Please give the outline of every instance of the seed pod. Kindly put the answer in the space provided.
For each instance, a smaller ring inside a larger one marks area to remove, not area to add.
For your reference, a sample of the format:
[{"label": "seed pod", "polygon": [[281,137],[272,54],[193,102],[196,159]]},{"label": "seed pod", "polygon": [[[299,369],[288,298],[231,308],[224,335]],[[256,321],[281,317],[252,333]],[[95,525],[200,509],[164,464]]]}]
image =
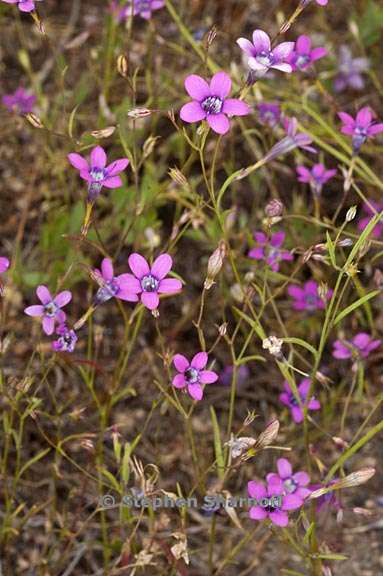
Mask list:
[{"label": "seed pod", "polygon": [[40,118],[34,114],[32,113],[30,113],[25,116],[29,123],[36,128],[40,129],[44,128],[44,126]]},{"label": "seed pod", "polygon": [[215,277],[217,276],[221,269],[223,264],[223,261],[226,255],[226,243],[222,240],[219,244],[217,248],[210,257],[208,262],[207,275],[204,286],[206,290],[210,289],[214,282]]},{"label": "seed pod", "polygon": [[128,76],[128,71],[129,65],[127,57],[124,55],[119,55],[117,59],[117,68],[118,72],[122,77],[127,78]]},{"label": "seed pod", "polygon": [[91,134],[93,137],[98,139],[107,138],[112,135],[115,131],[116,127],[114,126],[110,126],[100,130],[92,131]]},{"label": "seed pod", "polygon": [[152,112],[152,110],[145,108],[136,108],[131,110],[127,113],[128,117],[134,118],[137,119],[149,116]]}]

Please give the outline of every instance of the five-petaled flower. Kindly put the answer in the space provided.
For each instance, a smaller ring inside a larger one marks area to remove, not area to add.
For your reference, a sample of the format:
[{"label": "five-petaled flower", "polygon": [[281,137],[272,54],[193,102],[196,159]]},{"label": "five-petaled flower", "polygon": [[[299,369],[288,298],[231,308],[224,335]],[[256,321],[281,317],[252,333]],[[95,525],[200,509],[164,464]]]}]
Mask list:
[{"label": "five-petaled flower", "polygon": [[258,105],[259,119],[261,123],[266,125],[272,128],[280,122],[281,118],[281,109],[279,104],[270,102],[270,103],[265,102]]},{"label": "five-petaled flower", "polygon": [[288,58],[288,62],[294,71],[304,71],[316,61],[327,55],[327,50],[323,47],[311,49],[311,39],[305,35],[300,35],[297,40],[293,51]]},{"label": "five-petaled flower", "polygon": [[47,287],[43,285],[37,287],[36,293],[42,305],[35,305],[27,307],[24,311],[27,315],[35,317],[43,317],[42,324],[44,332],[48,335],[53,334],[56,321],[59,324],[65,323],[66,315],[61,308],[70,302],[72,295],[70,291],[66,290],[61,292],[56,296],[52,297]]},{"label": "five-petaled flower", "polygon": [[95,269],[94,271],[94,276],[100,286],[95,297],[95,304],[97,305],[105,302],[114,297],[125,301],[136,302],[138,301],[138,296],[133,292],[129,290],[131,283],[131,274],[128,273],[115,276],[114,275],[113,265],[111,260],[107,258],[103,258],[101,265],[101,270]]},{"label": "five-petaled flower", "polygon": [[[294,299],[293,308],[296,310],[305,310],[309,311],[322,310],[325,308],[325,303],[319,294],[319,286],[317,282],[313,280],[308,281],[301,287],[294,285],[289,286],[287,290],[288,294]],[[326,299],[330,299],[333,293],[332,289],[329,289],[326,295]]]},{"label": "five-petaled flower", "polygon": [[[303,420],[303,410],[299,404],[299,403],[287,381],[284,381],[283,386],[285,391],[279,395],[280,402],[289,407],[292,417],[295,423],[301,423]],[[304,378],[298,387],[299,399],[300,397],[302,405],[307,404],[308,410],[319,410],[321,406],[319,401],[313,396],[312,396],[307,403],[307,397],[310,387],[310,381],[308,378]]]},{"label": "five-petaled flower", "polygon": [[370,66],[370,62],[366,57],[353,58],[351,50],[348,46],[342,45],[339,50],[338,73],[334,81],[334,89],[337,93],[344,91],[348,86],[354,90],[363,90],[365,83],[362,74],[363,72],[367,72]]},{"label": "five-petaled flower", "polygon": [[58,334],[58,339],[52,342],[52,349],[57,352],[68,352],[70,353],[74,351],[78,338],[74,330],[69,328],[65,323],[58,325],[56,332],[57,336]]},{"label": "five-petaled flower", "polygon": [[362,146],[370,136],[371,137],[377,134],[383,132],[383,123],[375,123],[372,121],[373,113],[371,109],[367,106],[359,110],[355,119],[350,115],[344,112],[339,112],[338,115],[342,122],[341,132],[352,137],[353,154],[357,154]]},{"label": "five-petaled flower", "polygon": [[147,20],[151,19],[153,11],[163,8],[165,4],[165,0],[129,0],[120,10],[118,17],[119,20],[138,15]]},{"label": "five-petaled flower", "polygon": [[338,359],[347,359],[351,358],[358,359],[363,359],[368,357],[371,352],[378,348],[381,344],[383,340],[377,339],[375,340],[367,333],[362,332],[353,337],[351,341],[343,340],[336,340],[333,345],[333,349],[332,356]]},{"label": "five-petaled flower", "polygon": [[257,504],[251,507],[249,511],[249,517],[253,520],[262,520],[269,518],[273,524],[282,527],[287,526],[289,521],[287,511],[295,510],[301,507],[303,503],[303,499],[292,493],[286,494],[282,480],[275,474],[271,480],[267,482],[266,487],[263,483],[252,481],[248,482],[248,493],[250,497],[257,500]]},{"label": "five-petaled flower", "polygon": [[252,37],[253,43],[244,38],[238,38],[237,43],[246,55],[248,57],[247,62],[250,69],[262,75],[272,68],[288,73],[292,73],[292,66],[288,63],[288,59],[294,48],[294,42],[283,42],[272,49],[270,38],[267,33],[257,28],[253,33]]},{"label": "five-petaled flower", "polygon": [[150,310],[156,309],[159,304],[159,294],[173,294],[182,290],[182,284],[180,280],[173,278],[165,278],[172,266],[172,260],[171,256],[167,254],[163,254],[157,257],[151,268],[145,258],[139,254],[134,253],[130,255],[128,260],[130,268],[134,275],[130,274],[123,274],[124,278],[126,290],[133,294],[140,295],[140,299],[143,305]]},{"label": "five-petaled flower", "polygon": [[17,4],[18,7],[20,11],[25,12],[31,12],[36,9],[35,8],[35,2],[38,1],[43,1],[41,0],[1,0],[4,2],[10,4]]},{"label": "five-petaled flower", "polygon": [[213,371],[205,370],[208,360],[208,356],[206,352],[198,352],[193,358],[190,363],[183,354],[176,354],[173,360],[174,365],[178,372],[178,374],[173,378],[172,385],[177,388],[183,388],[187,387],[188,394],[195,400],[201,400],[203,396],[203,385],[213,383],[218,380],[218,375]]},{"label": "five-petaled flower", "polygon": [[310,136],[304,133],[298,133],[298,124],[297,120],[294,116],[293,118],[285,118],[284,125],[287,135],[281,140],[275,144],[265,156],[266,161],[274,160],[275,158],[288,153],[297,148],[299,148],[315,154],[317,150],[311,146],[312,140]]},{"label": "five-petaled flower", "polygon": [[280,249],[285,239],[285,232],[281,231],[272,234],[271,237],[267,237],[265,233],[261,232],[254,232],[254,238],[256,242],[256,246],[249,251],[248,256],[251,258],[258,260],[264,260],[270,267],[272,271],[277,272],[281,261],[293,261],[293,256],[289,251]]},{"label": "five-petaled flower", "polygon": [[7,94],[2,97],[2,102],[10,112],[14,112],[18,114],[28,114],[32,112],[34,104],[36,100],[36,96],[29,94],[24,88],[20,87],[12,94]]},{"label": "five-petaled flower", "polygon": [[126,158],[119,159],[106,166],[107,158],[104,150],[101,146],[97,146],[91,150],[90,159],[90,164],[84,157],[77,153],[71,153],[67,156],[69,161],[80,173],[80,177],[88,182],[88,198],[89,202],[93,202],[100,193],[103,186],[107,188],[117,188],[122,185],[122,181],[119,175],[128,165],[130,161]]},{"label": "five-petaled flower", "polygon": [[189,75],[185,80],[185,89],[193,101],[186,104],[180,109],[180,116],[182,120],[188,123],[198,122],[206,119],[208,124],[212,130],[219,134],[226,134],[230,128],[230,122],[227,116],[243,116],[249,114],[250,110],[249,106],[243,101],[239,99],[227,98],[231,90],[231,78],[224,72],[217,72],[212,78],[209,85],[204,79],[197,75]]},{"label": "five-petaled flower", "polygon": [[292,467],[289,461],[284,458],[279,458],[277,461],[277,466],[278,474],[274,473],[269,473],[266,478],[268,482],[273,481],[278,478],[282,481],[285,494],[293,494],[302,500],[302,502],[311,494],[311,490],[307,486],[311,480],[309,476],[305,471],[300,471],[293,474]]},{"label": "five-petaled flower", "polygon": [[323,164],[319,163],[313,166],[311,170],[302,165],[297,166],[298,181],[305,183],[309,183],[313,194],[318,197],[321,194],[323,186],[332,178],[334,177],[338,170],[334,169],[327,170]]}]

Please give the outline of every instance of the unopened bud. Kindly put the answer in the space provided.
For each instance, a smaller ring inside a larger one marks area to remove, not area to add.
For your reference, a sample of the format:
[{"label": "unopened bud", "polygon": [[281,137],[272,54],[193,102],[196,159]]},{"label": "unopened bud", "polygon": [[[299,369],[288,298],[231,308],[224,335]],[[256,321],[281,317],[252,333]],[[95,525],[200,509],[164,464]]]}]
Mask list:
[{"label": "unopened bud", "polygon": [[210,257],[208,262],[207,273],[207,277],[205,281],[204,287],[206,290],[210,289],[214,282],[215,277],[217,276],[221,269],[223,264],[223,261],[226,255],[226,243],[221,240],[217,248]]},{"label": "unopened bud", "polygon": [[329,290],[327,283],[323,282],[321,282],[318,287],[318,294],[321,299],[325,302],[327,301],[328,294]]},{"label": "unopened bud", "polygon": [[218,332],[221,337],[224,337],[226,335],[227,331],[227,323],[224,323],[220,325],[218,329]]},{"label": "unopened bud", "polygon": [[332,439],[334,443],[337,447],[338,448],[343,450],[347,448],[348,447],[348,443],[341,438],[339,437],[333,436]]},{"label": "unopened bud", "polygon": [[180,170],[176,167],[169,169],[168,173],[172,180],[179,185],[183,187],[185,187],[189,184],[186,178]]},{"label": "unopened bud", "polygon": [[346,218],[346,222],[350,222],[355,218],[357,211],[357,206],[353,206],[347,211]]},{"label": "unopened bud", "polygon": [[145,108],[136,108],[131,110],[127,113],[128,117],[134,118],[137,119],[149,116],[152,112],[152,110]]},{"label": "unopened bud", "polygon": [[346,238],[339,241],[338,244],[341,247],[349,247],[353,245],[354,244],[353,240],[349,238]]},{"label": "unopened bud", "polygon": [[117,59],[117,68],[118,72],[122,77],[127,78],[128,74],[128,68],[129,66],[127,57],[124,55],[120,55]]},{"label": "unopened bud", "polygon": [[114,126],[109,126],[104,129],[100,130],[92,131],[91,134],[93,137],[98,139],[107,138],[112,135],[115,131],[116,127]]},{"label": "unopened bud", "polygon": [[151,154],[154,149],[156,143],[159,138],[160,137],[149,136],[145,142],[143,146],[143,158],[145,159]]},{"label": "unopened bud", "polygon": [[45,127],[39,117],[32,113],[28,113],[30,114],[26,114],[26,118],[30,124],[36,128],[41,129]]},{"label": "unopened bud", "polygon": [[273,199],[266,205],[265,210],[265,214],[270,218],[272,218],[277,217],[282,215],[284,207],[283,203],[281,201],[277,199]]},{"label": "unopened bud", "polygon": [[216,26],[213,26],[209,31],[207,35],[206,42],[207,48],[209,48],[211,46],[215,39],[217,34],[217,30]]}]

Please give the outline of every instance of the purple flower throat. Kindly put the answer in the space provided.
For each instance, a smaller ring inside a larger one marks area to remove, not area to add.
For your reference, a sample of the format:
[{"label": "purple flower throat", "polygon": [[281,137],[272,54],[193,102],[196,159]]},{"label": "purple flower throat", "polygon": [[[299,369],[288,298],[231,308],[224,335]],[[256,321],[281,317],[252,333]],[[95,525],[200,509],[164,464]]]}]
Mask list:
[{"label": "purple flower throat", "polygon": [[206,113],[209,114],[217,114],[221,112],[223,105],[223,100],[220,98],[216,96],[208,96],[201,104],[201,106]]},{"label": "purple flower throat", "polygon": [[188,384],[194,384],[198,382],[199,382],[199,370],[195,368],[191,367],[190,367],[184,372],[185,380],[186,380]]}]

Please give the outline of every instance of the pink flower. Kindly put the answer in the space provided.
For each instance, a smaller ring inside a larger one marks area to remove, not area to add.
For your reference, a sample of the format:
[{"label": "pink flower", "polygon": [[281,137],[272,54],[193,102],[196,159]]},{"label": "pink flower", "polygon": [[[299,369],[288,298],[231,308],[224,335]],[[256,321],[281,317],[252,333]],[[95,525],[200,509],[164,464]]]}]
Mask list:
[{"label": "pink flower", "polygon": [[2,102],[10,112],[15,112],[19,114],[27,114],[32,112],[34,104],[36,100],[36,96],[30,95],[20,86],[13,94],[7,94],[2,97]]},{"label": "pink flower", "polygon": [[[367,216],[360,219],[357,226],[358,230],[363,231],[367,226],[374,215],[374,213],[368,205],[364,203],[363,209]],[[373,237],[378,238],[382,235],[383,229],[383,223],[380,222],[375,225],[372,235]],[[383,202],[379,202],[369,201],[370,205],[374,207],[377,212],[383,211]]]},{"label": "pink flower", "polygon": [[176,354],[173,360],[174,365],[178,372],[178,374],[173,378],[172,385],[177,388],[182,388],[186,387],[190,396],[195,400],[201,400],[203,396],[203,384],[209,384],[217,381],[218,376],[214,371],[204,370],[205,367],[208,361],[208,356],[206,352],[200,352],[195,355],[190,363],[189,362],[186,357],[180,354]]},{"label": "pink flower", "polygon": [[309,67],[316,61],[322,58],[327,55],[327,50],[323,47],[315,48],[311,50],[311,40],[307,35],[301,35],[297,39],[294,50],[290,55],[288,59],[289,64],[292,66],[293,71],[304,71]]},{"label": "pink flower", "polygon": [[61,324],[65,322],[66,316],[64,312],[60,309],[71,301],[72,295],[70,291],[63,291],[56,296],[52,297],[47,287],[43,285],[37,286],[36,294],[42,304],[40,305],[35,305],[27,307],[24,311],[27,315],[34,317],[43,317],[43,329],[46,334],[50,336],[53,332],[56,321]]},{"label": "pink flower", "polygon": [[8,258],[4,257],[0,257],[0,274],[5,272],[9,267],[10,263]]},{"label": "pink flower", "polygon": [[[293,306],[294,310],[301,310],[314,311],[319,309],[321,310],[325,308],[325,303],[319,295],[318,290],[319,286],[317,282],[312,280],[306,282],[302,288],[295,285],[289,286],[287,290],[289,295],[294,299]],[[333,292],[331,289],[327,291],[326,298],[330,299]]]},{"label": "pink flower", "polygon": [[150,267],[147,261],[140,254],[134,253],[129,256],[129,265],[134,275],[128,274],[124,274],[124,289],[134,294],[140,294],[141,303],[150,310],[156,309],[159,304],[159,294],[173,294],[182,290],[182,284],[178,279],[170,278],[165,278],[172,266],[172,258],[167,254],[163,254],[157,257],[152,266]]},{"label": "pink flower", "polygon": [[270,38],[267,33],[257,28],[253,33],[253,43],[244,38],[238,38],[237,43],[243,51],[248,57],[248,65],[250,69],[264,75],[271,68],[290,73],[292,72],[292,67],[287,61],[294,48],[294,42],[283,42],[272,49]]},{"label": "pink flower", "polygon": [[165,0],[129,0],[126,5],[120,10],[119,19],[127,18],[133,14],[133,16],[140,15],[143,19],[148,20],[152,17],[152,12],[159,9],[163,8],[165,4]]},{"label": "pink flower", "polygon": [[258,260],[265,260],[272,270],[276,273],[279,269],[279,263],[282,261],[293,261],[293,256],[289,251],[280,249],[285,239],[285,234],[282,230],[273,234],[269,238],[262,232],[254,232],[254,238],[256,241],[256,246],[249,251],[248,256],[251,258]]},{"label": "pink flower", "polygon": [[317,153],[316,149],[310,146],[312,140],[310,136],[304,133],[298,133],[298,124],[297,120],[294,116],[293,118],[285,118],[284,123],[284,127],[287,133],[287,134],[283,139],[276,143],[266,155],[265,160],[269,161],[286,154],[297,148],[301,148],[312,153]]},{"label": "pink flower", "polygon": [[1,0],[4,2],[10,4],[17,4],[18,7],[20,11],[25,12],[30,12],[34,10],[35,10],[35,1],[43,1],[41,0]]},{"label": "pink flower", "polygon": [[378,339],[374,341],[369,334],[361,332],[356,335],[351,341],[336,340],[333,345],[333,349],[332,356],[338,359],[359,358],[367,358],[372,351],[376,349],[381,345],[382,341]]},{"label": "pink flower", "polygon": [[298,166],[297,169],[298,179],[300,182],[309,183],[312,191],[315,196],[319,196],[322,190],[324,184],[337,174],[337,169],[327,170],[323,164],[319,163],[314,165],[311,170],[302,165]]},{"label": "pink flower", "polygon": [[253,481],[248,482],[248,493],[250,497],[257,500],[257,504],[251,507],[249,511],[249,517],[253,520],[262,520],[269,518],[273,524],[282,527],[288,526],[288,515],[286,511],[295,510],[301,507],[303,503],[302,499],[294,494],[285,494],[285,492],[282,480],[276,474],[269,482],[268,480],[266,487],[261,483]]},{"label": "pink flower", "polygon": [[[280,401],[285,405],[289,407],[293,419],[295,423],[301,423],[303,420],[303,411],[293,393],[287,381],[283,382],[284,390],[285,390],[279,397]],[[305,405],[310,386],[310,380],[306,378],[303,379],[298,387],[299,396],[303,404]],[[319,410],[321,406],[319,401],[312,395],[307,405],[309,410]]]},{"label": "pink flower", "polygon": [[103,258],[101,265],[101,271],[97,269],[93,270],[100,287],[95,296],[95,302],[97,305],[105,302],[114,297],[126,301],[137,302],[139,297],[128,289],[131,284],[131,274],[122,274],[114,277],[113,265],[111,260],[107,258]]},{"label": "pink flower", "polygon": [[211,129],[220,134],[226,134],[230,128],[230,123],[227,116],[243,116],[249,114],[250,110],[249,106],[241,100],[228,98],[227,97],[231,90],[231,78],[224,72],[217,72],[212,78],[209,85],[204,79],[197,75],[189,75],[185,81],[185,89],[193,101],[186,104],[180,109],[180,116],[182,120],[188,123],[193,123],[206,119]]},{"label": "pink flower", "polygon": [[355,119],[345,112],[339,112],[338,115],[343,124],[341,131],[343,133],[352,136],[352,141],[353,153],[357,154],[365,141],[370,137],[372,137],[377,134],[383,132],[383,123],[376,124],[372,121],[373,111],[368,107],[364,107],[358,111]]},{"label": "pink flower", "polygon": [[284,458],[277,459],[278,474],[272,473],[268,474],[266,478],[269,483],[278,479],[282,481],[285,494],[293,494],[302,500],[302,505],[305,498],[311,494],[311,490],[307,486],[311,480],[309,476],[305,471],[300,471],[293,474],[290,462]]},{"label": "pink flower", "polygon": [[119,159],[106,166],[107,158],[105,151],[101,146],[97,146],[91,150],[90,159],[90,164],[82,155],[75,153],[71,153],[67,156],[69,161],[80,173],[80,177],[88,182],[88,199],[91,203],[98,196],[103,186],[113,189],[122,186],[122,181],[118,174],[122,172],[128,166],[129,162],[128,158]]},{"label": "pink flower", "polygon": [[265,102],[258,105],[259,119],[261,123],[266,125],[272,128],[280,122],[281,118],[281,109],[278,103],[269,103]]}]

